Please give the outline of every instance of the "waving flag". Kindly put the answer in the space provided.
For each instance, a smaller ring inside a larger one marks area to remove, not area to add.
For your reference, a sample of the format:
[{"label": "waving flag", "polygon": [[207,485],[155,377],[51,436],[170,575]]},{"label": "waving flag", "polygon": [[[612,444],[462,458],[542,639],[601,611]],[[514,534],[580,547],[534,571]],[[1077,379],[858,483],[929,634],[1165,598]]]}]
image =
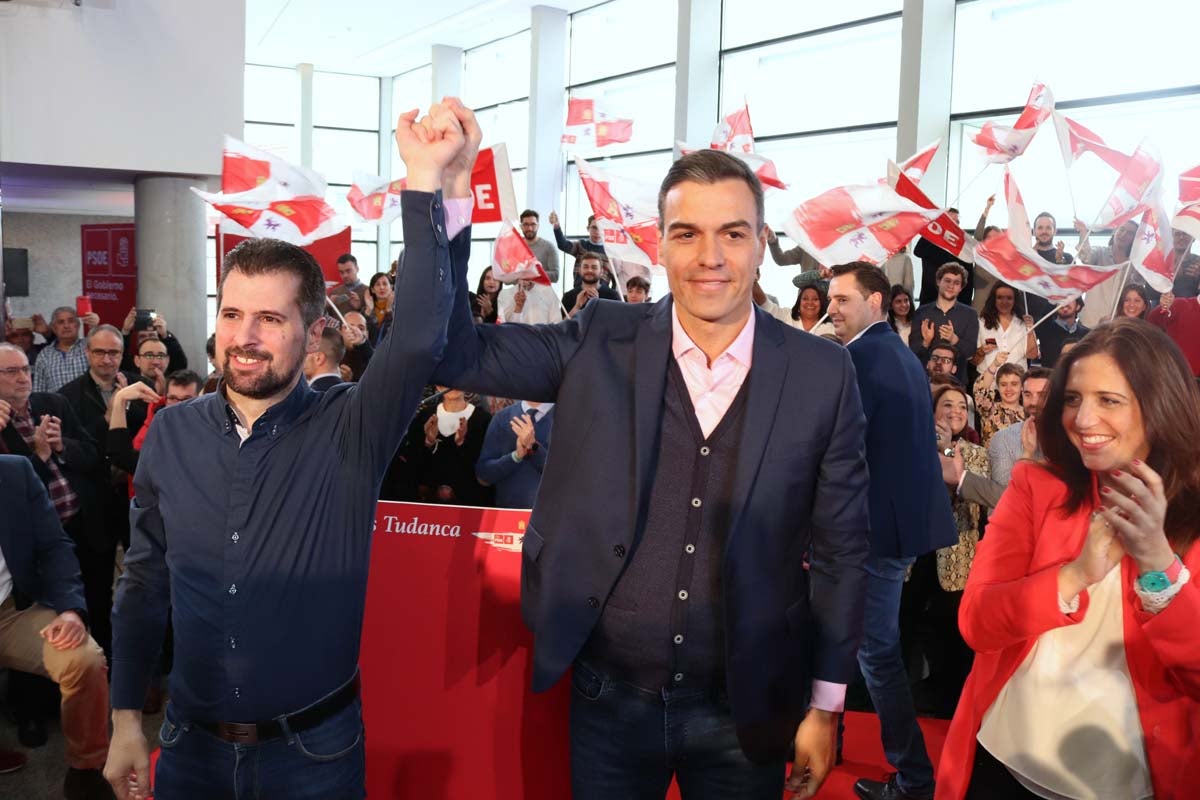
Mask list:
[{"label": "waving flag", "polygon": [[353,182],[347,194],[347,200],[362,222],[366,223],[387,224],[400,215],[401,209],[400,193],[407,187],[406,178],[393,181],[381,177],[355,172]]},{"label": "waving flag", "polygon": [[[974,238],[966,234],[956,222],[946,213],[939,210],[940,215],[930,222],[919,234],[942,249],[967,262],[972,261],[974,247],[977,243]],[[925,209],[938,209],[937,205],[921,190],[907,172],[889,160],[888,165],[888,183],[900,196],[908,199]]]},{"label": "waving flag", "polygon": [[612,117],[597,106],[592,98],[570,97],[568,101],[568,112],[565,130],[561,140],[564,145],[593,146],[599,148],[610,144],[628,142],[632,137],[633,119]]},{"label": "waving flag", "polygon": [[1093,225],[1092,229],[1115,227],[1135,217],[1150,208],[1160,188],[1163,169],[1161,161],[1152,149],[1144,144],[1138,147],[1120,172],[1110,194]]},{"label": "waving flag", "polygon": [[1118,171],[1125,170],[1131,157],[1108,146],[1101,137],[1082,125],[1058,112],[1053,112],[1053,119],[1064,161],[1068,167],[1085,153],[1090,152]]},{"label": "waving flag", "polygon": [[657,201],[657,187],[609,174],[591,165],[581,157],[576,156],[575,160],[581,180],[601,231],[606,254],[611,258],[652,267],[658,264],[659,244]]},{"label": "waving flag", "polygon": [[300,166],[291,164],[276,156],[226,135],[223,155],[221,193],[232,194],[248,191],[266,185],[273,185],[282,190],[281,194],[295,196],[310,195],[324,197],[327,186],[325,180],[316,172]]},{"label": "waving flag", "polygon": [[[717,126],[711,138],[710,148],[726,152],[744,161],[754,172],[764,186],[786,189],[788,185],[779,178],[774,162],[755,152],[752,126],[748,109],[748,105],[744,104],[742,108],[725,117],[723,121]],[[679,141],[680,154],[686,154],[695,150]]]},{"label": "waving flag", "polygon": [[1185,205],[1200,201],[1200,165],[1182,173],[1179,178],[1179,202]]},{"label": "waving flag", "polygon": [[[941,138],[922,149],[896,167],[898,172],[901,172],[909,178],[913,184],[919,184],[933,160],[940,145]],[[889,168],[897,166],[889,161]],[[889,178],[891,173],[889,169]]]},{"label": "waving flag", "polygon": [[203,192],[193,188],[195,193],[255,238],[274,238],[301,246],[337,233],[347,226],[339,220],[334,209],[321,197],[313,195],[282,196],[282,190],[276,186],[266,185],[259,189],[231,194]]},{"label": "waving flag", "polygon": [[1175,257],[1172,233],[1168,216],[1161,202],[1156,202],[1144,212],[1131,249],[1131,260],[1134,267],[1152,288],[1161,293],[1171,291],[1174,283],[1175,269]]},{"label": "waving flag", "polygon": [[1112,276],[1125,267],[1124,263],[1108,266],[1094,266],[1078,264],[1057,264],[1040,257],[1030,243],[1032,235],[1027,213],[1015,182],[1007,168],[1005,174],[1005,194],[1008,207],[1010,227],[1005,236],[998,236],[977,245],[974,250],[975,264],[1018,289],[1029,292],[1055,303],[1063,303],[1076,297]]},{"label": "waving flag", "polygon": [[903,247],[942,213],[941,209],[923,207],[899,194],[889,186],[877,185],[837,187],[807,201],[795,209],[784,224],[784,229],[803,249],[813,255],[821,264],[830,265],[860,260],[880,264]]},{"label": "waving flag", "polygon": [[980,132],[971,137],[973,142],[983,148],[989,162],[996,163],[1006,163],[1024,153],[1041,125],[1054,110],[1054,99],[1050,89],[1043,84],[1039,83],[1033,86],[1025,107],[1012,127],[1002,126],[989,121],[982,126]]},{"label": "waving flag", "polygon": [[492,257],[493,277],[503,283],[514,283],[524,278],[546,286],[551,286],[552,282],[519,230],[512,222],[505,225],[495,242]]},{"label": "waving flag", "polygon": [[1171,224],[1173,229],[1180,230],[1196,238],[1200,238],[1200,202],[1190,204],[1180,210],[1172,220]]}]

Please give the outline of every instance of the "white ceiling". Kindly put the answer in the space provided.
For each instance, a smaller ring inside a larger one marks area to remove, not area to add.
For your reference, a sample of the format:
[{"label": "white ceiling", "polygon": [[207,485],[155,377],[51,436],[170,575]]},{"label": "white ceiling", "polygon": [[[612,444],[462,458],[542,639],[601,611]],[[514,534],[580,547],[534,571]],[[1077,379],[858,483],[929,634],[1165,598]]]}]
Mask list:
[{"label": "white ceiling", "polygon": [[596,0],[483,0],[272,0],[246,0],[246,62],[290,67],[300,63],[312,63],[318,69],[364,75],[391,76],[430,63],[431,46],[440,44],[468,49],[529,28],[532,5],[550,5],[572,12],[598,4]]}]

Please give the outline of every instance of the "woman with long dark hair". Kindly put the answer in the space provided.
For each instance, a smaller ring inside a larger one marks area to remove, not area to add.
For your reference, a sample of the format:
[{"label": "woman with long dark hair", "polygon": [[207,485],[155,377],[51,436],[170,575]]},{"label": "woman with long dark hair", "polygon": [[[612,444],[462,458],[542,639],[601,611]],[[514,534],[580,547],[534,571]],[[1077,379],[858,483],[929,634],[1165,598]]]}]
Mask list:
[{"label": "woman with long dark hair", "polygon": [[914,306],[911,292],[898,283],[891,288],[891,298],[887,314],[887,320],[892,329],[901,337],[902,341],[907,342],[911,331],[912,319],[914,311]]},{"label": "woman with long dark hair", "polygon": [[371,308],[366,312],[368,327],[368,332],[372,346],[377,346],[390,328],[392,321],[392,309],[394,300],[393,283],[388,273],[378,272],[373,275],[368,284],[368,293],[372,300]]},{"label": "woman with long dark hair", "polygon": [[496,324],[498,317],[498,298],[501,287],[501,283],[492,276],[492,266],[485,268],[479,279],[476,291],[470,298],[473,314],[479,322]]},{"label": "woman with long dark hair", "polygon": [[1151,306],[1150,297],[1145,287],[1137,284],[1130,284],[1122,291],[1122,298],[1117,310],[1117,318],[1124,317],[1142,319],[1146,318]]},{"label": "woman with long dark hair", "polygon": [[1036,422],[1044,463],[1020,462],[980,544],[962,601],[960,628],[977,655],[943,750],[937,785],[937,798],[1028,798],[1035,797],[1184,799],[1196,796],[1195,776],[1200,773],[1200,590],[1191,573],[1200,569],[1200,458],[1200,392],[1180,351],[1163,332],[1140,320],[1122,318],[1096,328],[1058,362]]},{"label": "woman with long dark hair", "polygon": [[976,352],[970,361],[978,367],[981,374],[993,368],[998,354],[1005,353],[1007,357],[999,362],[1015,364],[1023,368],[1027,367],[1027,360],[1039,358],[1037,340],[1033,329],[1034,321],[1022,305],[1023,316],[1018,316],[1018,299],[1016,289],[1007,283],[997,282],[991,288],[980,315]]}]

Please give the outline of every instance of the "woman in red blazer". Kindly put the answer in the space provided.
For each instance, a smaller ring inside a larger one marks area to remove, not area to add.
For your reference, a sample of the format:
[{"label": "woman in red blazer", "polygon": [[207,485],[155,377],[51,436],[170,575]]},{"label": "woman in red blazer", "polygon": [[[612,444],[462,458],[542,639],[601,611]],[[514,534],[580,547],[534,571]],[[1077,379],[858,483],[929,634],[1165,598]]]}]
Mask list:
[{"label": "woman in red blazer", "polygon": [[1049,797],[1179,800],[1200,796],[1200,581],[1200,546],[1193,546],[1200,530],[1200,392],[1181,353],[1161,331],[1138,319],[1121,319],[1097,328],[1059,362],[1037,427],[1045,464],[1019,463],[979,546],[960,609],[960,629],[977,654],[948,735],[938,770],[937,799]]}]

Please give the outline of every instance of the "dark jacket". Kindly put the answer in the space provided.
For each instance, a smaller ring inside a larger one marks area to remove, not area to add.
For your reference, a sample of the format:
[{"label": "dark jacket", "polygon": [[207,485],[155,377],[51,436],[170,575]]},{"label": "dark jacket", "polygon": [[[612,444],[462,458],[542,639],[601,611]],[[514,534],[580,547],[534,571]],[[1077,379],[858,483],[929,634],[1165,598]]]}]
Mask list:
[{"label": "dark jacket", "polygon": [[27,458],[11,455],[0,455],[0,505],[5,511],[0,517],[0,552],[13,579],[13,597],[17,609],[23,609],[36,602],[60,613],[73,609],[87,623],[86,605],[78,562],[72,541],[64,532],[47,491]]},{"label": "dark jacket", "polygon": [[933,412],[928,376],[919,360],[885,322],[866,328],[861,337],[846,346],[854,363],[867,424],[866,451],[870,475],[871,555],[880,558],[915,557],[958,542],[958,534],[936,452]]},{"label": "dark jacket", "polygon": [[[743,751],[755,761],[784,760],[809,705],[812,679],[848,684],[855,673],[866,579],[863,566],[869,550],[868,477],[864,455],[865,422],[850,357],[842,348],[784,325],[756,308],[756,326],[744,424],[733,481],[731,520],[722,568],[728,694]],[[533,689],[546,690],[564,675],[588,640],[605,602],[644,531],[653,479],[672,340],[672,298],[650,305],[594,301],[574,318],[554,325],[472,325],[467,301],[466,265],[470,244],[469,230],[450,243],[457,290],[446,354],[433,382],[479,392],[556,404],[555,442],[523,544],[522,615],[534,634]],[[595,497],[600,475],[607,476],[603,501],[580,512],[580,498]],[[803,567],[811,551],[811,570]]]}]

